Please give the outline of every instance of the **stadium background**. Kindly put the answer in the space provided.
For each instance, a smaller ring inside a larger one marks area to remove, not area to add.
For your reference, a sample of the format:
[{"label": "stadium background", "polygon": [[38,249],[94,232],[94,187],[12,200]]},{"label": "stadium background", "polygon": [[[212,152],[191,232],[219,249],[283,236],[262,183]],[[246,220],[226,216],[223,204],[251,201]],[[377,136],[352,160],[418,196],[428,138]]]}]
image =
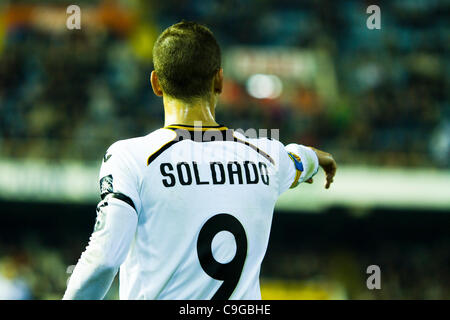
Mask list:
[{"label": "stadium background", "polygon": [[[316,182],[285,193],[277,204],[270,244],[261,274],[263,299],[450,299],[450,128],[449,87],[450,3],[443,0],[378,1],[381,11],[381,30],[369,30],[366,25],[368,1],[291,1],[285,0],[199,1],[80,1],[0,1],[0,299],[61,299],[71,269],[86,245],[94,224],[96,203],[98,199],[97,173],[105,150],[114,141],[147,133],[161,126],[163,117],[162,101],[153,95],[148,80],[152,69],[151,48],[158,33],[168,26],[183,19],[204,23],[213,30],[223,50],[225,89],[216,113],[218,121],[233,128],[279,128],[281,141],[313,145],[332,153],[340,166],[333,187],[328,191],[323,190],[322,177],[315,178]],[[366,286],[366,268],[373,264],[381,267],[381,290],[368,290]],[[81,6],[81,30],[68,30],[66,8],[70,3]],[[107,298],[117,298],[116,281]]]}]

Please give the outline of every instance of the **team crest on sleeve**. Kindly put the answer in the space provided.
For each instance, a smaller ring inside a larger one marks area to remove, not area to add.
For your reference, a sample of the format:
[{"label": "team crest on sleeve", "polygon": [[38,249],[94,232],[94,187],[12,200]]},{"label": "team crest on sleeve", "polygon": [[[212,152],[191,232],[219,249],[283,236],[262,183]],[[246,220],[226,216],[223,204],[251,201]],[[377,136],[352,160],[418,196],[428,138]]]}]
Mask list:
[{"label": "team crest on sleeve", "polygon": [[109,193],[113,193],[113,177],[112,175],[108,175],[100,179],[100,194],[102,199]]},{"label": "team crest on sleeve", "polygon": [[303,172],[304,170],[303,164],[299,156],[293,153],[289,152],[288,153],[288,154],[294,162],[296,169],[297,170]]}]

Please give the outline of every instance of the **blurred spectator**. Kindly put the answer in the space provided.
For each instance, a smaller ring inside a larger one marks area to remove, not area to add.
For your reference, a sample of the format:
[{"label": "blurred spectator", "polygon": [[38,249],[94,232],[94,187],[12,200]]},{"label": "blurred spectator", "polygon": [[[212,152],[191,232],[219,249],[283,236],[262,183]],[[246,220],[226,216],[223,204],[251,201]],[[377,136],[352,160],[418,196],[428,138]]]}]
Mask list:
[{"label": "blurred spectator", "polygon": [[[450,243],[442,243],[438,245],[420,245],[412,243],[400,244],[390,243],[371,248],[370,251],[357,249],[357,244],[344,249],[330,246],[325,251],[314,246],[318,245],[312,241],[309,243],[302,243],[303,249],[281,251],[266,257],[262,270],[262,291],[268,293],[263,285],[277,279],[281,290],[287,290],[295,284],[300,284],[294,289],[298,292],[312,285],[328,294],[322,298],[376,299],[447,299],[450,295],[450,280],[447,268],[450,258],[448,248]],[[75,264],[72,257],[78,257],[80,248],[71,250],[66,246],[48,247],[41,244],[24,242],[20,247],[27,248],[26,259],[20,262],[14,260],[15,255],[3,255],[0,259],[0,299],[61,299],[70,275],[67,271],[69,266]],[[373,264],[380,266],[382,274],[381,290],[368,290],[366,286],[366,267]],[[117,278],[105,299],[118,299]],[[339,295],[335,295],[336,288],[340,291]],[[301,298],[314,298],[314,296]]]},{"label": "blurred spectator", "polygon": [[31,298],[31,293],[28,284],[18,272],[19,267],[9,256],[5,259],[0,259],[0,300],[26,300]]}]

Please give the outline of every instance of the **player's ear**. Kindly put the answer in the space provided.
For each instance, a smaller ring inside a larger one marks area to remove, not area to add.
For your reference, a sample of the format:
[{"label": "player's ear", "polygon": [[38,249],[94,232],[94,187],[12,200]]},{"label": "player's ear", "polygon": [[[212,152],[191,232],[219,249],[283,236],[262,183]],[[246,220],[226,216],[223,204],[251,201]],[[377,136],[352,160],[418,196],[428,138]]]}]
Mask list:
[{"label": "player's ear", "polygon": [[221,92],[222,94],[223,84],[223,70],[221,67],[216,73],[214,77],[214,84],[213,82],[214,88],[214,93],[220,94]]},{"label": "player's ear", "polygon": [[155,71],[152,71],[151,76],[151,85],[154,93],[158,96],[162,96],[163,94],[163,92],[159,83],[159,81],[157,75]]}]

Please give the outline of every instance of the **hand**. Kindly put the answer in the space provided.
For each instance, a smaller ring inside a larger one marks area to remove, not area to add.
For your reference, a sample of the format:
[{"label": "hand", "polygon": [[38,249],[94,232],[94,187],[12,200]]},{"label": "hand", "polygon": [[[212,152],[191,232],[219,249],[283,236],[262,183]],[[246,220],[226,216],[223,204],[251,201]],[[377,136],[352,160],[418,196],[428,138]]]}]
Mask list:
[{"label": "hand", "polygon": [[[333,181],[337,169],[337,165],[331,154],[317,149],[312,147],[311,148],[316,154],[318,158],[319,162],[319,164],[325,172],[326,176],[326,179],[325,188],[328,189]],[[311,183],[313,182],[312,178],[308,180],[305,182]]]}]

